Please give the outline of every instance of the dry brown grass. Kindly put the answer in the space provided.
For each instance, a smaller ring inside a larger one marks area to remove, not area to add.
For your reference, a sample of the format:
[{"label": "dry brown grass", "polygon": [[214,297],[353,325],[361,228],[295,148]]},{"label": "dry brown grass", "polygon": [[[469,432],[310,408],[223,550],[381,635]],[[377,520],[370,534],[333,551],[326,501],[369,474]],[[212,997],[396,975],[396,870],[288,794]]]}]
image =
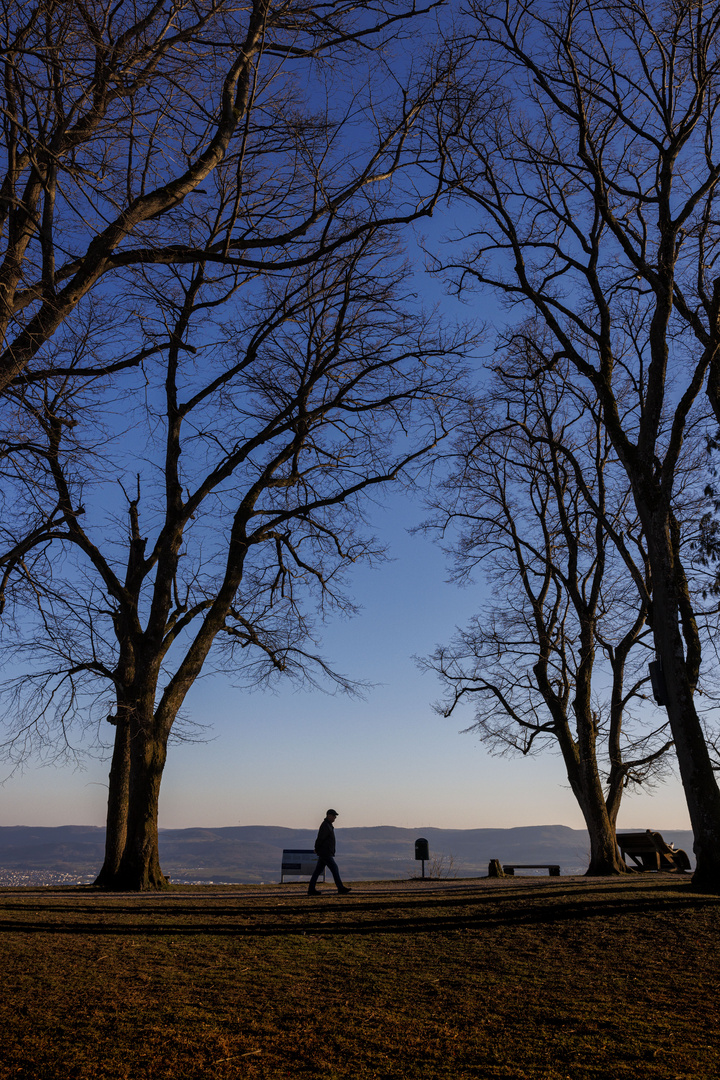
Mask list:
[{"label": "dry brown grass", "polygon": [[687,881],[665,876],[632,877],[620,880],[553,879],[356,886],[350,897],[305,898],[302,886],[175,888],[166,895],[102,895],[89,890],[0,889],[0,960],[4,984],[0,1004],[2,1078],[81,1080],[218,1077],[260,1080],[309,1075],[330,1080],[421,1080],[505,1077],[532,1080],[719,1077],[718,1010],[720,899],[691,893]]}]

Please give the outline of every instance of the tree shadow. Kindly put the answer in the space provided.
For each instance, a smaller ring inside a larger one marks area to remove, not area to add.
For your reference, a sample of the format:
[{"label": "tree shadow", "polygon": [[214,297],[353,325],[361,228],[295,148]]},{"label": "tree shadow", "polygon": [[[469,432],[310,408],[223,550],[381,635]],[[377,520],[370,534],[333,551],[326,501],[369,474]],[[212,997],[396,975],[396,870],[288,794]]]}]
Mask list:
[{"label": "tree shadow", "polygon": [[253,898],[213,897],[211,912],[207,903],[190,903],[181,897],[168,905],[166,896],[149,901],[146,896],[118,899],[118,894],[69,897],[70,903],[37,901],[39,910],[28,913],[28,900],[0,898],[0,930],[6,933],[70,934],[87,936],[260,938],[314,935],[349,937],[376,934],[412,935],[529,926],[593,923],[599,920],[612,921],[620,917],[719,908],[720,898],[692,892],[689,880],[663,883],[661,894],[655,889],[629,895],[609,881],[578,893],[577,886],[549,886],[540,894],[537,887],[510,886],[501,890],[489,889],[474,894],[392,897],[380,894],[349,898],[297,899],[258,903]]}]

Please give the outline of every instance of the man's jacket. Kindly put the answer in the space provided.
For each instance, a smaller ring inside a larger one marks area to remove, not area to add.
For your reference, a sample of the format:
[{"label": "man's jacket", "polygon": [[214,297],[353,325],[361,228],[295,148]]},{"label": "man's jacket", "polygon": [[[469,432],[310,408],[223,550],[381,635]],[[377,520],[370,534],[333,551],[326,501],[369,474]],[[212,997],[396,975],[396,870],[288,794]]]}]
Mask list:
[{"label": "man's jacket", "polygon": [[336,848],[334,828],[330,821],[326,818],[321,822],[314,847],[315,853],[320,857],[331,857],[335,855]]}]

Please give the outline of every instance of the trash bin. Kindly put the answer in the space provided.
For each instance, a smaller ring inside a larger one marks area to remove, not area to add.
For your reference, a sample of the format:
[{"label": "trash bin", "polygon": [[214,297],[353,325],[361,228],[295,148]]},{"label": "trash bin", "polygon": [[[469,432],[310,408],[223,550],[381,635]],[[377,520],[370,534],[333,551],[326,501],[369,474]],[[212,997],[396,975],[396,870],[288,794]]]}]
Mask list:
[{"label": "trash bin", "polygon": [[429,860],[429,841],[425,838],[418,838],[415,842],[415,861],[424,860]]}]

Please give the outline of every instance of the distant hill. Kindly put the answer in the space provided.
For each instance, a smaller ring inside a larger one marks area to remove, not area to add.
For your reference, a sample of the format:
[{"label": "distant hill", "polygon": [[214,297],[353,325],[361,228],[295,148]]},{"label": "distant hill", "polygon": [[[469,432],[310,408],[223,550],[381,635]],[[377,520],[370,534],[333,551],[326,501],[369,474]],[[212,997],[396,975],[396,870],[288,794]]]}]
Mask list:
[{"label": "distant hill", "polygon": [[[420,873],[420,864],[414,861],[414,841],[421,836],[429,841],[431,859],[425,872],[439,871],[445,876],[476,876],[486,874],[489,861],[496,858],[504,862],[559,862],[562,873],[583,873],[587,867],[589,846],[587,832],[554,825],[498,829],[470,829],[460,830],[432,828],[406,829],[389,826],[362,828],[337,828],[338,860],[345,880],[404,879]],[[316,831],[266,826],[241,826],[220,828],[165,829],[160,833],[160,851],[163,870],[174,880],[254,883],[279,881],[282,848],[312,848]],[[67,873],[83,876],[96,874],[102,864],[104,849],[104,828],[84,826],[34,827],[0,827],[0,870]],[[662,835],[692,856],[692,833],[670,829]]]}]

